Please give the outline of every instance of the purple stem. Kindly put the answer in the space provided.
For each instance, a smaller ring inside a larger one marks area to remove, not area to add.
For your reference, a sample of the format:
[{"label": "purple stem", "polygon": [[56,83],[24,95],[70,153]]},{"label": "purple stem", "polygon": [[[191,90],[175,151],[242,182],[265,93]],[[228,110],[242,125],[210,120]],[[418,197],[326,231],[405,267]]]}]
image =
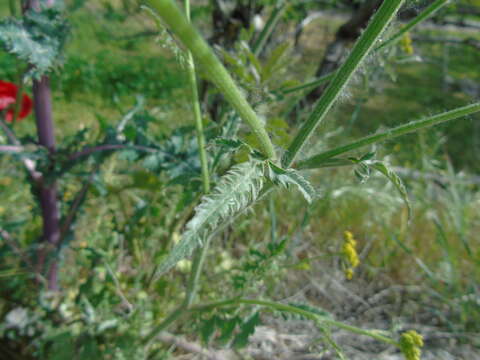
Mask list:
[{"label": "purple stem", "polygon": [[33,84],[34,104],[38,137],[40,144],[48,149],[52,153],[54,153],[56,145],[55,140],[54,127],[52,113],[52,101],[49,78],[46,76],[42,76],[41,80],[34,80]]},{"label": "purple stem", "polygon": [[[39,250],[37,267],[39,272],[43,272],[47,257],[59,247],[60,239],[60,214],[57,200],[58,196],[57,185],[56,181],[48,176],[48,174],[44,174],[45,181],[39,184],[37,188],[38,200],[40,204],[41,212],[43,223],[42,245]],[[54,127],[52,113],[52,99],[51,95],[50,82],[48,76],[42,76],[41,80],[34,80],[33,87],[34,106],[38,139],[40,144],[49,150],[51,155],[55,154],[56,149]],[[47,272],[48,290],[58,290],[58,259],[54,256],[48,266]],[[26,4],[25,10],[33,9],[39,11],[39,0],[28,0]],[[49,0],[47,5],[53,5],[54,0]]]},{"label": "purple stem", "polygon": [[[44,271],[45,263],[47,256],[58,248],[60,240],[60,215],[57,200],[58,197],[57,184],[54,179],[49,181],[45,181],[38,187],[38,199],[40,204],[43,223],[43,240],[44,244],[40,248],[38,256],[38,265],[39,271]],[[50,86],[48,77],[44,76],[39,80],[34,80],[33,87],[34,105],[38,138],[40,144],[49,150],[51,154],[55,154],[56,148],[53,119],[52,114],[52,102]],[[48,267],[47,274],[48,290],[58,290],[58,260],[54,257]]]}]

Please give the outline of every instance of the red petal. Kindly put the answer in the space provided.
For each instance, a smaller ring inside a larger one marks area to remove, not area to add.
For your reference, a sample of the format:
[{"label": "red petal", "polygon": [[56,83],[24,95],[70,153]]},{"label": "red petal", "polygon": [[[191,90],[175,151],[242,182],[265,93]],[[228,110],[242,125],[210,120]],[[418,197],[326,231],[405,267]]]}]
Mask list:
[{"label": "red petal", "polygon": [[17,92],[17,86],[14,84],[10,82],[6,82],[2,80],[0,80],[0,95],[7,95],[15,97]]},{"label": "red petal", "polygon": [[20,111],[19,114],[19,119],[22,119],[29,115],[32,109],[33,105],[33,103],[31,99],[28,95],[24,94],[23,95],[22,106]]},{"label": "red petal", "polygon": [[[5,116],[5,120],[8,122],[12,122],[14,113],[14,105],[16,98],[18,89],[16,85],[13,83],[0,80],[0,111],[8,107],[9,108]],[[29,115],[33,107],[33,103],[31,99],[27,94],[23,94],[22,101],[22,105],[18,116],[18,120],[22,119]]]}]

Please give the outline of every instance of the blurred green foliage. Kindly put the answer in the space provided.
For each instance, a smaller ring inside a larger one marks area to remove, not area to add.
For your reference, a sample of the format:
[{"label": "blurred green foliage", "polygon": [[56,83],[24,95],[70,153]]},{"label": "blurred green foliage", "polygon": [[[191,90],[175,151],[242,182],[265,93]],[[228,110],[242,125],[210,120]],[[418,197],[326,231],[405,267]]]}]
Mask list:
[{"label": "blurred green foliage", "polygon": [[[186,104],[186,76],[181,64],[169,50],[154,42],[157,33],[142,33],[144,19],[129,2],[103,2],[73,1],[72,8],[73,39],[67,50],[65,66],[52,76],[59,138],[83,136],[82,146],[109,135],[135,103],[134,96],[140,94],[146,99],[143,107],[122,134],[127,145],[159,146],[165,157],[125,150],[100,160],[96,157],[82,162],[60,180],[60,192],[67,205],[92,172],[92,165],[99,160],[102,176],[96,177],[75,227],[76,233],[62,253],[62,294],[36,293],[34,282],[26,276],[30,268],[6,241],[0,244],[0,318],[0,351],[20,358],[67,359],[143,359],[149,353],[152,359],[175,358],[167,346],[157,342],[147,349],[140,340],[182,300],[189,260],[176,266],[173,272],[153,282],[156,268],[176,241],[199,196],[199,167],[192,128],[190,109]],[[407,170],[418,168],[437,175],[441,180],[407,179],[407,187],[413,201],[414,216],[410,223],[400,198],[385,181],[374,176],[359,186],[351,169],[323,170],[309,175],[322,197],[307,208],[303,200],[274,196],[268,205],[257,204],[254,217],[241,216],[212,249],[200,295],[203,302],[215,301],[220,295],[257,294],[278,298],[286,297],[296,288],[283,279],[319,278],[326,269],[339,269],[338,256],[343,230],[351,229],[364,251],[358,277],[359,284],[372,283],[385,276],[394,284],[419,284],[427,290],[417,302],[443,329],[456,333],[478,332],[480,320],[477,285],[480,275],[477,235],[480,229],[478,184],[457,174],[461,171],[478,173],[478,126],[475,121],[463,120],[415,135],[411,135],[377,150],[378,155]],[[464,91],[469,82],[480,83],[480,51],[461,44],[414,41],[415,57],[403,62],[401,48],[395,49],[394,62],[386,56],[380,66],[372,60],[330,116],[336,118],[335,125],[325,126],[319,147],[347,142],[351,138],[468,103],[479,96]],[[238,80],[258,103],[257,110],[264,115],[276,145],[284,148],[299,122],[307,112],[305,103],[295,107],[290,118],[281,113],[288,104],[270,105],[269,92],[288,83],[310,78],[337,21],[333,18],[323,34],[305,34],[306,39],[321,45],[304,49],[305,57],[286,43],[272,45],[264,62],[255,62],[248,48],[239,43],[235,53],[224,53],[223,59]],[[41,225],[31,193],[12,157],[0,158],[0,223],[20,239],[21,253],[28,257],[34,252]],[[240,349],[262,317],[245,308],[198,314],[191,323],[178,324],[183,333],[199,336],[204,343],[227,344]],[[255,145],[253,139],[234,126],[239,120],[232,116],[221,124],[208,124],[207,133],[227,138],[237,134],[243,139],[230,149],[240,161],[248,144]],[[0,55],[0,79],[15,80],[17,69],[13,57]],[[214,183],[230,164],[215,144],[208,145],[218,171]],[[437,29],[419,30],[419,37],[464,37],[462,32]],[[14,126],[20,137],[31,141],[34,135],[32,119]],[[310,300],[315,306],[335,307],[315,293]],[[195,20],[203,24],[209,13],[204,7],[198,7]],[[422,322],[414,307],[405,309],[406,314]],[[310,25],[320,29],[324,19]],[[288,13],[289,20],[299,14]],[[386,314],[391,320],[398,314]],[[428,291],[438,294],[429,298]],[[285,269],[294,269],[290,276]]]}]

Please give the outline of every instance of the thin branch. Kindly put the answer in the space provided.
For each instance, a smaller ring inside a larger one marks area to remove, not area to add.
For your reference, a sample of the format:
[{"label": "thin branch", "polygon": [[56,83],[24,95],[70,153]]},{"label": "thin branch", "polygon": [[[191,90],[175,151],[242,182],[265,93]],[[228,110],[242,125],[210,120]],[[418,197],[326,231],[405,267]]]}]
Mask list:
[{"label": "thin branch", "polygon": [[463,107],[405,124],[356,140],[348,144],[337,147],[297,162],[296,168],[301,169],[309,169],[322,167],[326,160],[331,159],[337,156],[360,148],[365,146],[384,141],[393,139],[397,137],[445,122],[470,115],[480,111],[480,101]]},{"label": "thin branch", "polygon": [[316,104],[314,109],[297,133],[283,157],[282,162],[282,166],[289,167],[294,162],[298,154],[308,141],[316,129],[324,120],[329,111],[340,95],[342,91],[350,80],[365,58],[373,49],[376,42],[393,19],[405,0],[390,0],[382,3],[379,9],[375,14],[368,27],[362,34],[354,46],[353,50],[338,71],[335,72],[335,76],[325,91]]},{"label": "thin branch", "polygon": [[100,164],[97,164],[92,171],[89,177],[75,197],[73,202],[61,226],[61,242],[65,238],[67,234],[70,229],[73,222],[80,207],[86,196],[89,187],[93,181],[94,176],[98,171],[100,167]]},{"label": "thin branch", "polygon": [[287,7],[285,1],[279,1],[279,2],[272,12],[268,20],[255,42],[252,48],[253,54],[258,57],[261,53],[267,42],[269,38],[273,32],[277,24],[281,18]]},{"label": "thin branch", "polygon": [[92,147],[87,147],[77,152],[70,155],[67,161],[75,161],[83,157],[89,156],[97,152],[104,152],[116,150],[128,149],[132,149],[147,152],[153,153],[158,151],[158,149],[148,147],[144,146],[135,145],[117,144],[106,144]]},{"label": "thin branch", "polygon": [[20,153],[24,151],[24,147],[19,145],[0,145],[0,153]]},{"label": "thin branch", "polygon": [[454,38],[432,37],[422,36],[413,36],[412,38],[415,43],[415,41],[426,42],[431,42],[436,44],[441,43],[449,43],[459,45],[470,46],[474,48],[475,49],[480,50],[480,40],[478,40],[474,38],[458,39]]},{"label": "thin branch", "polygon": [[[36,170],[36,165],[34,161],[30,159],[23,157],[22,161],[23,161],[25,167],[30,176],[34,181],[35,183],[39,184],[42,182],[43,178],[42,174]],[[6,123],[0,117],[0,127],[6,135],[9,141],[9,142],[13,144],[10,148],[15,148],[15,147],[24,149],[23,147],[18,139],[14,133]],[[2,147],[9,147],[6,145],[2,145],[4,146],[0,146],[0,153]]]},{"label": "thin branch", "polygon": [[237,306],[241,304],[246,305],[260,306],[272,309],[272,310],[297,314],[315,322],[321,326],[332,326],[340,328],[359,335],[364,335],[375,339],[394,346],[399,346],[398,342],[389,337],[385,336],[378,330],[370,330],[364,329],[335,320],[329,317],[323,316],[308,310],[282,303],[271,301],[252,299],[233,298],[227,300],[215,302],[208,304],[195,306],[190,309],[190,311],[203,311],[228,306]]}]

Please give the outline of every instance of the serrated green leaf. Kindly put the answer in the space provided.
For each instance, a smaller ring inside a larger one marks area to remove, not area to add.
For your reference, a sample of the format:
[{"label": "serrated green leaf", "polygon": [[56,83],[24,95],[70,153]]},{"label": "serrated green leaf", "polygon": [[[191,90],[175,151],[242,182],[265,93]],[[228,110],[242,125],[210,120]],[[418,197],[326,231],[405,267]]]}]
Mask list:
[{"label": "serrated green leaf", "polygon": [[233,342],[232,347],[237,349],[245,347],[248,343],[249,337],[254,333],[257,326],[261,324],[261,320],[260,317],[259,312],[257,312],[240,325],[240,332],[236,336]]},{"label": "serrated green leaf", "polygon": [[410,219],[412,214],[412,210],[410,201],[408,195],[407,191],[401,178],[384,163],[380,161],[374,161],[368,165],[382,174],[395,186],[407,207],[408,213],[408,219]]},{"label": "serrated green leaf", "polygon": [[263,67],[261,74],[262,80],[263,82],[269,79],[284,65],[282,61],[287,52],[290,48],[290,44],[288,42],[284,42],[279,45],[274,49]]},{"label": "serrated green leaf", "polygon": [[237,139],[218,138],[213,141],[213,145],[220,147],[223,151],[228,152],[234,152],[238,150],[242,147],[245,147],[251,151],[251,147],[246,143],[241,140]]},{"label": "serrated green leaf", "polygon": [[4,47],[6,51],[11,53],[33,66],[27,75],[38,78],[62,62],[61,55],[68,33],[68,26],[58,6],[40,11],[29,11],[20,19],[8,18],[0,23],[0,45]]},{"label": "serrated green leaf", "polygon": [[333,319],[333,318],[332,314],[323,309],[312,306],[308,304],[298,303],[289,303],[288,305],[299,309],[304,310],[319,316],[331,319]]},{"label": "serrated green leaf", "polygon": [[218,321],[221,320],[215,315],[209,319],[203,322],[201,327],[200,328],[200,333],[201,339],[204,345],[208,345],[216,329]]},{"label": "serrated green leaf", "polygon": [[230,341],[233,336],[235,328],[236,328],[237,324],[241,323],[241,321],[239,317],[232,317],[234,318],[226,319],[222,319],[218,324],[221,331],[221,333],[218,339],[217,339],[220,344],[226,344]]},{"label": "serrated green leaf", "polygon": [[290,184],[295,185],[305,198],[307,202],[311,203],[316,196],[316,192],[312,185],[295,169],[283,169],[274,164],[269,162],[270,169],[269,174],[270,179],[275,183],[286,187]]},{"label": "serrated green leaf", "polygon": [[204,197],[201,202],[196,208],[195,215],[188,223],[180,241],[174,247],[160,266],[158,270],[159,275],[164,273],[171,269],[177,262],[191,255],[194,249],[202,245],[207,238],[211,236],[221,226],[229,222],[237,215],[249,207],[257,198],[263,186],[263,169],[261,163],[256,161],[250,161],[233,166],[228,173],[221,178],[218,184],[211,194]]}]

